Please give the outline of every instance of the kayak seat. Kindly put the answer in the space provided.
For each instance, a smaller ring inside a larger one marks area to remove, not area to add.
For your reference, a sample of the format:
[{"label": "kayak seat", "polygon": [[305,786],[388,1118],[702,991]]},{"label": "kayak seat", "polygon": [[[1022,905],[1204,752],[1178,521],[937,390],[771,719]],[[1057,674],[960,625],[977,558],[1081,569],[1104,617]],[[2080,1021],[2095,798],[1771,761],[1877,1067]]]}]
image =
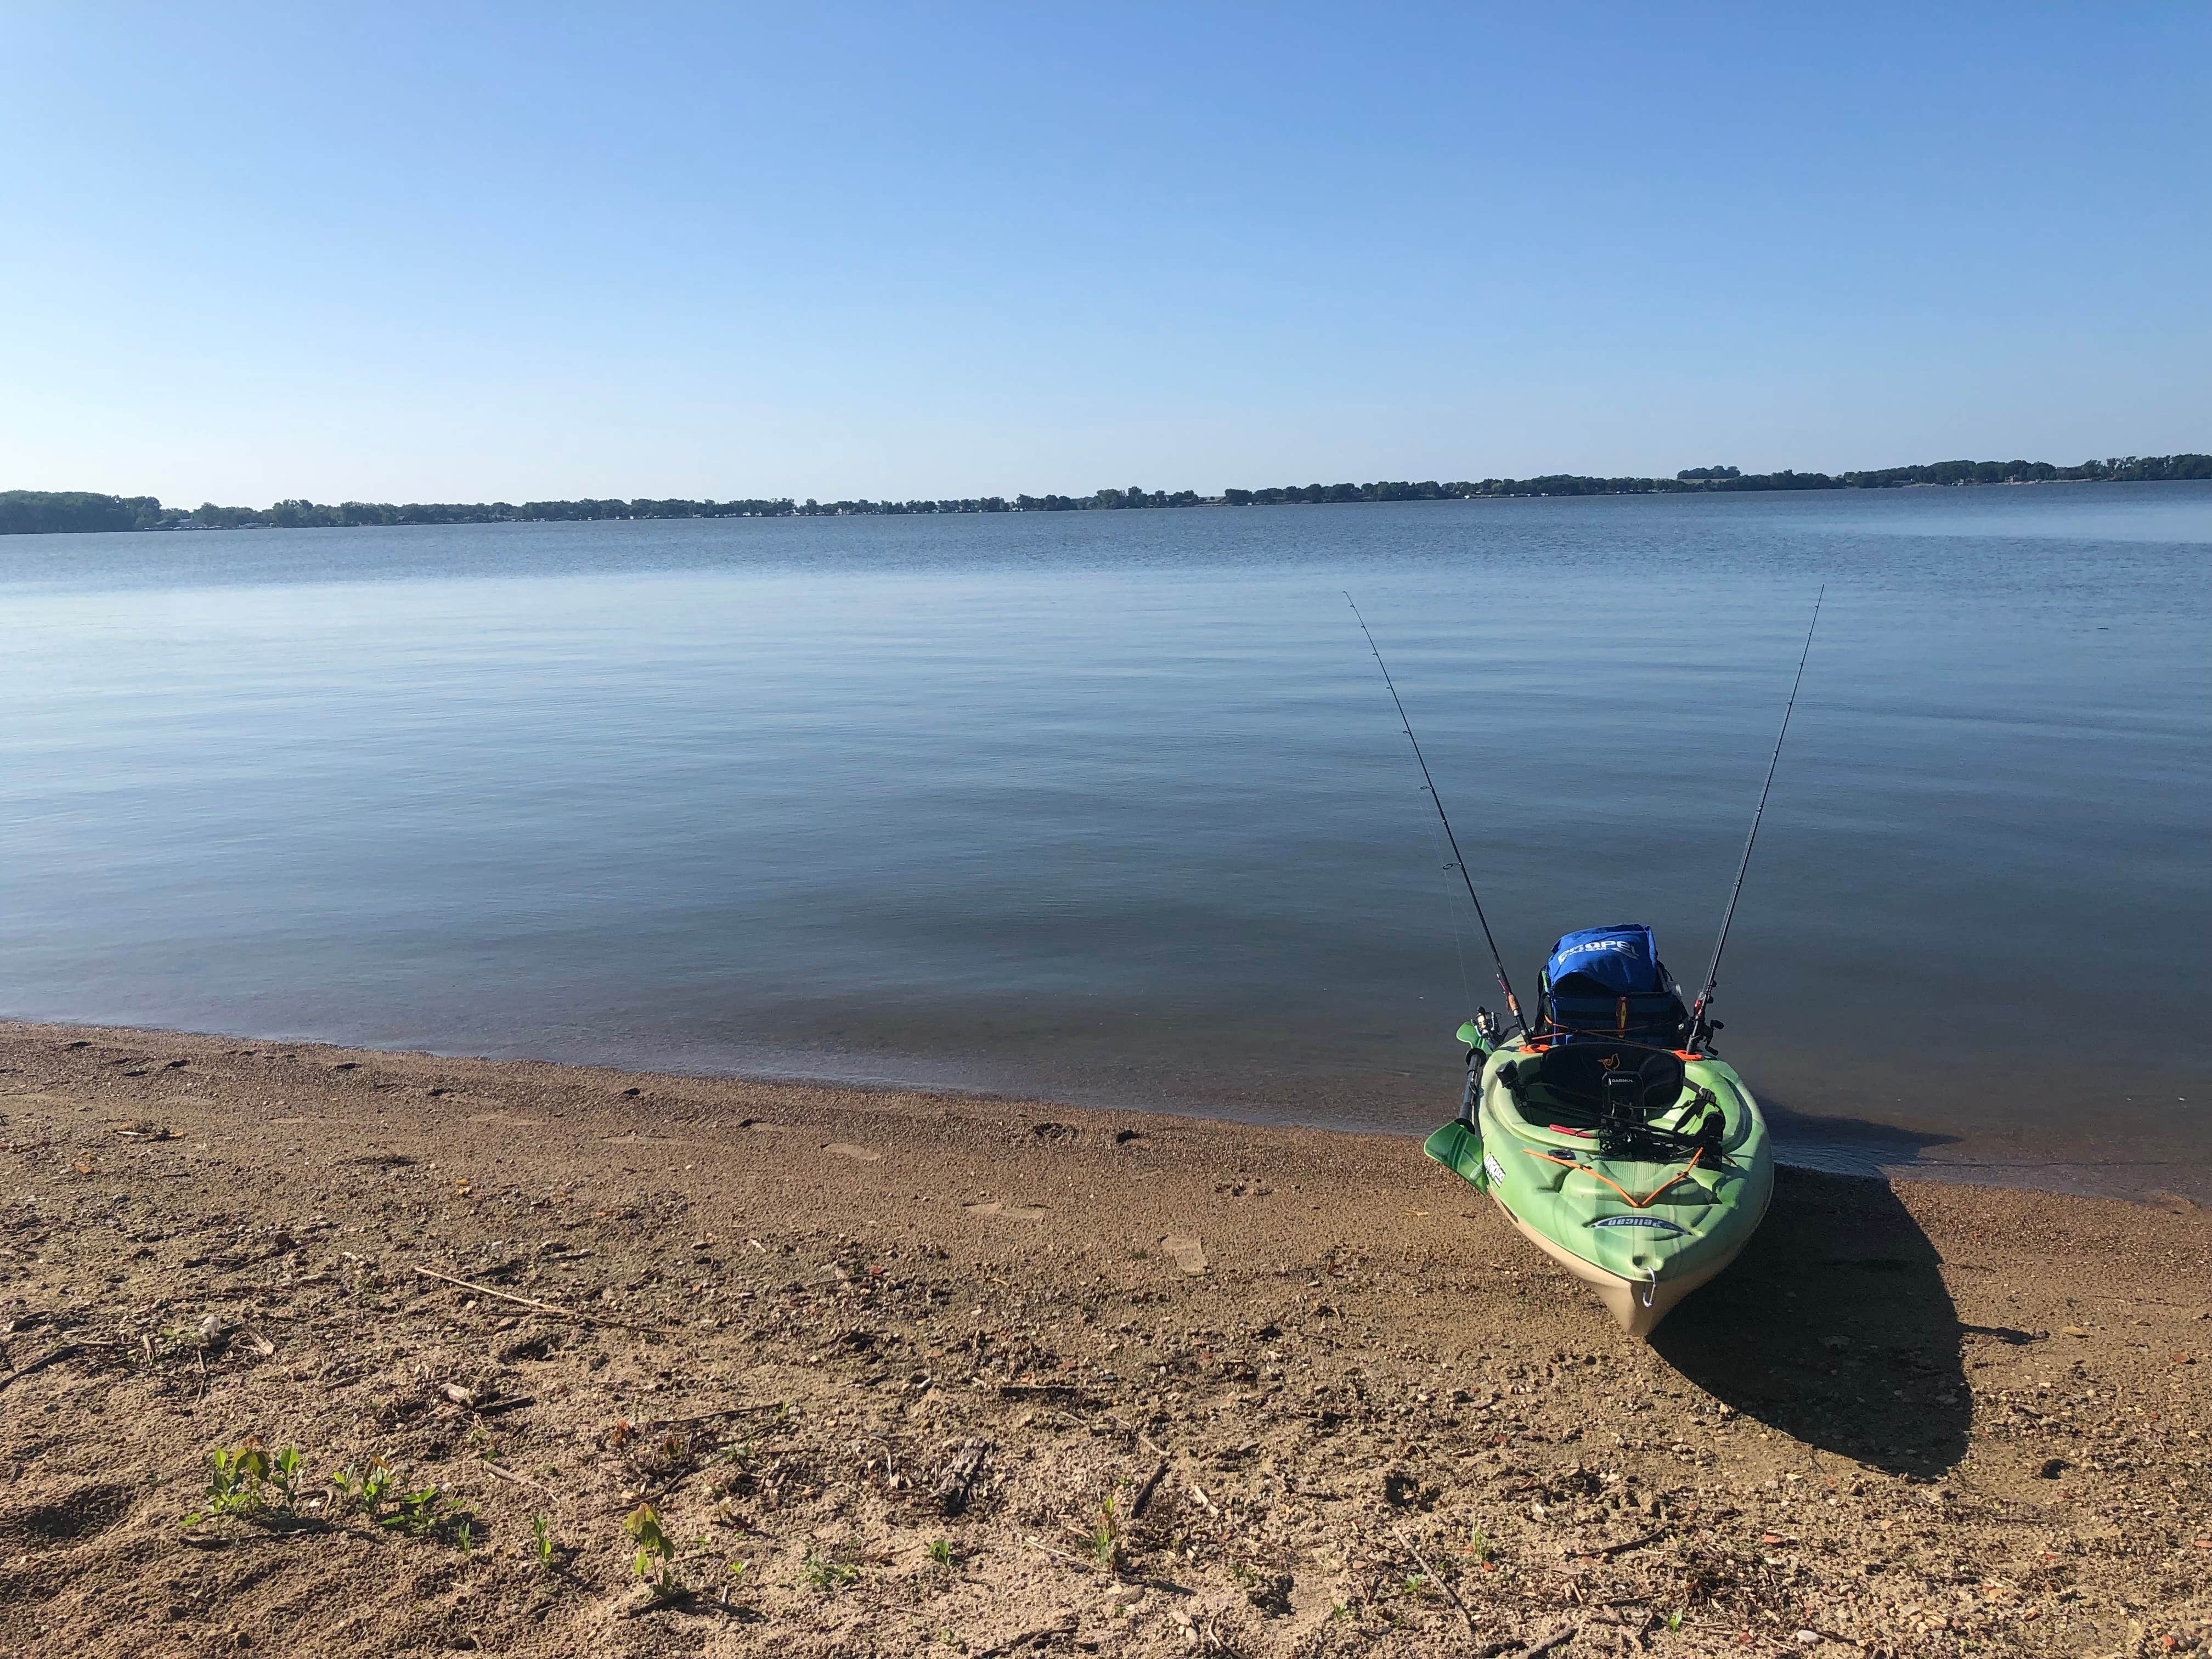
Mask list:
[{"label": "kayak seat", "polygon": [[1623,994],[1587,974],[1570,972],[1555,983],[1546,985],[1546,1011],[1553,1028],[1575,1034],[1570,1041],[1586,1042],[1614,1036],[1668,1048],[1679,1045],[1687,1024],[1687,1012],[1672,989]]},{"label": "kayak seat", "polygon": [[1574,1127],[1595,1124],[1603,1116],[1607,1079],[1626,1075],[1634,1077],[1637,1108],[1646,1121],[1676,1105],[1687,1079],[1684,1060],[1673,1052],[1586,1040],[1550,1047],[1531,1064],[1525,1060],[1509,1069],[1504,1079],[1523,1117],[1533,1123],[1561,1122]]}]

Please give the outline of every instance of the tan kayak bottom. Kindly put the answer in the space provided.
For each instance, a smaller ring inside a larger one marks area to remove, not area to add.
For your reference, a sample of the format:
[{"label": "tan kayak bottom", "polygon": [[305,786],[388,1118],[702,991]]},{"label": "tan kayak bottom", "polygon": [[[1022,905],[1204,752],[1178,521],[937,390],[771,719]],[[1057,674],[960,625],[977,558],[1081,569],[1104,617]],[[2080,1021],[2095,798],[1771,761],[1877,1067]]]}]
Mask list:
[{"label": "tan kayak bottom", "polygon": [[1647,1338],[1685,1296],[1703,1285],[1733,1262],[1742,1246],[1692,1273],[1662,1281],[1643,1283],[1633,1282],[1598,1267],[1570,1252],[1524,1222],[1492,1192],[1491,1195],[1516,1228],[1559,1264],[1596,1291],[1601,1300],[1628,1335]]}]

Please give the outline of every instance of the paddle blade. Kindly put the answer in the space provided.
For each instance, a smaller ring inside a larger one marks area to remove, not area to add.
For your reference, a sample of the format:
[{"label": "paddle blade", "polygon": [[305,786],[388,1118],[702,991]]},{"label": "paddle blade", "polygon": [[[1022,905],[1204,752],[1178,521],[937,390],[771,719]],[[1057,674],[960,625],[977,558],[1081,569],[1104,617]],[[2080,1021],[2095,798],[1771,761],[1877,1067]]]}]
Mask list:
[{"label": "paddle blade", "polygon": [[1423,1150],[1428,1158],[1462,1176],[1480,1191],[1487,1191],[1491,1181],[1484,1164],[1482,1141],[1479,1133],[1472,1126],[1455,1119],[1438,1127],[1425,1140]]}]

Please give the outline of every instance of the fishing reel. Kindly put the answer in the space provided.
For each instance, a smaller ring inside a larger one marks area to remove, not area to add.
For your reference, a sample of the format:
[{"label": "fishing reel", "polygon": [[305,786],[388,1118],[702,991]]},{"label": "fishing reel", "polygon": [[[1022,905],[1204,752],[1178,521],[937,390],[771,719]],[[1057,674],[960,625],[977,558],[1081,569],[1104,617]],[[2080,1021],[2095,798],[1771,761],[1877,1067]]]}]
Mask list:
[{"label": "fishing reel", "polygon": [[1467,1062],[1471,1071],[1478,1069],[1484,1058],[1501,1046],[1502,1036],[1498,1022],[1486,1007],[1479,1007],[1464,1029],[1472,1029],[1477,1040],[1467,1050]]},{"label": "fishing reel", "polygon": [[1468,1070],[1459,1115],[1459,1121],[1471,1127],[1476,1120],[1479,1088],[1487,1055],[1499,1046],[1500,1033],[1497,1020],[1486,1007],[1478,1008],[1469,1023],[1480,1040],[1478,1045],[1468,1047],[1466,1057]]}]

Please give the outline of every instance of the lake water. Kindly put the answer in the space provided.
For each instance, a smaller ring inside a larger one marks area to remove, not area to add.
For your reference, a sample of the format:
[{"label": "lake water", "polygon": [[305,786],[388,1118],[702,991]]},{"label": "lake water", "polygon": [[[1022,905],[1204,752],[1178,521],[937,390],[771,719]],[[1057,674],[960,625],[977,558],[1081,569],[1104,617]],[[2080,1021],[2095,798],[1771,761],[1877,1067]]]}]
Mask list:
[{"label": "lake water", "polygon": [[1354,592],[1391,663],[1522,994],[1558,933],[1626,919],[1651,922],[1680,978],[1700,979],[1819,586],[1827,601],[1722,979],[1723,1048],[1770,1102],[1791,1158],[2130,1194],[2161,1188],[2212,1199],[2212,486],[2168,484],[857,520],[689,521],[15,538],[1,541],[0,1012],[674,1070],[836,1077],[1418,1133],[1453,1111],[1462,1071],[1453,1030],[1473,1000],[1499,1006],[1382,684],[1344,602]]}]

